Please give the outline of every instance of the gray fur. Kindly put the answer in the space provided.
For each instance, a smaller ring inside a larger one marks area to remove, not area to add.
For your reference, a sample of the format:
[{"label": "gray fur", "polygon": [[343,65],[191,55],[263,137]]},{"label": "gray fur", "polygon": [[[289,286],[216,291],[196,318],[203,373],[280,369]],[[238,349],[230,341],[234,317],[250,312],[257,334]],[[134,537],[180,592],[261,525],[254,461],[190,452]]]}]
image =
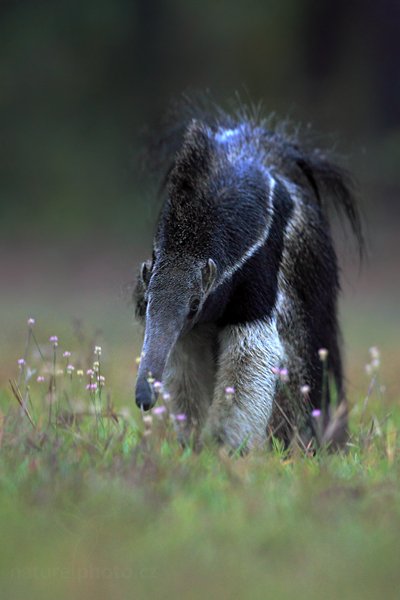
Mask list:
[{"label": "gray fur", "polygon": [[[165,198],[153,244],[153,257],[143,265],[136,289],[136,313],[145,328],[143,349],[136,390],[136,403],[148,411],[158,400],[148,380],[149,375],[163,382],[170,394],[174,411],[187,414],[186,437],[194,432],[196,441],[203,442],[209,438],[233,448],[262,446],[271,430],[288,443],[295,430],[309,431],[311,410],[329,402],[329,397],[322,398],[322,369],[317,350],[322,347],[329,349],[329,369],[335,380],[339,397],[344,398],[336,309],[338,287],[338,270],[327,217],[326,199],[332,198],[343,209],[361,241],[361,230],[346,176],[318,150],[306,151],[288,136],[267,130],[265,122],[241,116],[237,121],[218,112],[217,120],[191,121],[184,128],[165,180]],[[289,381],[284,389],[276,374],[277,367],[289,368]],[[300,387],[306,384],[312,389],[307,405],[301,395]],[[235,394],[226,394],[226,387],[234,387]]]},{"label": "gray fur", "polygon": [[[236,326],[228,326],[221,331],[219,337],[219,361],[213,400],[208,416],[205,435],[211,434],[214,439],[233,448],[238,448],[244,444],[249,448],[265,444],[267,426],[272,415],[277,379],[271,370],[284,360],[284,351],[277,330],[276,320],[267,321],[263,320]],[[236,392],[232,395],[226,393],[226,388],[232,386]]]}]

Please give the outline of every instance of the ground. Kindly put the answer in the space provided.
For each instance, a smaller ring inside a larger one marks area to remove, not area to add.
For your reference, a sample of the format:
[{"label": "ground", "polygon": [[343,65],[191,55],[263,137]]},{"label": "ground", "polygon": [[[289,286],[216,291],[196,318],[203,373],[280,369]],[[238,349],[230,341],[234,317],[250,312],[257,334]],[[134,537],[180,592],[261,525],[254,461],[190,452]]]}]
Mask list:
[{"label": "ground", "polygon": [[[0,276],[9,282],[0,300],[0,311],[4,318],[0,341],[0,442],[0,566],[3,598],[167,598],[184,596],[190,598],[399,598],[400,572],[398,568],[400,519],[399,396],[396,353],[399,318],[396,311],[396,290],[381,297],[379,282],[366,292],[365,278],[345,282],[342,322],[346,345],[349,398],[351,403],[351,441],[345,453],[331,454],[321,449],[312,457],[297,448],[286,454],[277,444],[273,451],[259,451],[240,458],[209,447],[199,455],[180,447],[175,438],[179,422],[170,418],[168,408],[145,423],[133,403],[133,389],[139,340],[124,284],[131,277],[136,260],[122,262],[109,257],[78,256],[60,268],[55,256],[28,258],[22,253],[0,263]],[[85,373],[97,358],[106,381],[101,393],[85,389],[91,378]],[[25,402],[27,373],[30,400],[22,411],[7,379],[15,380]],[[364,366],[371,363],[370,346],[379,346],[381,364],[367,374]],[[25,356],[29,316],[35,318],[29,348]],[[43,362],[34,342],[36,338],[45,357]],[[95,345],[103,347],[100,357],[94,354]],[[48,338],[58,336],[58,348]],[[27,363],[19,367],[17,361],[24,356]],[[70,375],[67,368],[69,362],[76,368]]]}]

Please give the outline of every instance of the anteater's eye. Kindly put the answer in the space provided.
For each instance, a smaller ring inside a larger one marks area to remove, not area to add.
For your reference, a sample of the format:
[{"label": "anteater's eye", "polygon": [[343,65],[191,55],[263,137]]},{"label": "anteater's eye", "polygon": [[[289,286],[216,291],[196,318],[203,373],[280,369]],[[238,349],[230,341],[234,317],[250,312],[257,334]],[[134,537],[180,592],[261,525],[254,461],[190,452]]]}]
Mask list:
[{"label": "anteater's eye", "polygon": [[194,297],[191,301],[189,307],[189,318],[193,318],[197,313],[200,306],[200,298],[198,297]]}]

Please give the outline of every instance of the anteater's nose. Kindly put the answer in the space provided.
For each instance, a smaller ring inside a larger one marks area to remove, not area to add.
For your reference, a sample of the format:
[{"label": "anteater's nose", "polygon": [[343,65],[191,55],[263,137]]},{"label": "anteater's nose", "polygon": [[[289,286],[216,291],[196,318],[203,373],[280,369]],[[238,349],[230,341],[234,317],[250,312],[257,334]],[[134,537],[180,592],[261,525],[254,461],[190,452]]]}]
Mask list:
[{"label": "anteater's nose", "polygon": [[155,405],[156,401],[155,394],[151,386],[145,378],[140,378],[136,385],[136,402],[137,406],[145,411],[149,410]]}]

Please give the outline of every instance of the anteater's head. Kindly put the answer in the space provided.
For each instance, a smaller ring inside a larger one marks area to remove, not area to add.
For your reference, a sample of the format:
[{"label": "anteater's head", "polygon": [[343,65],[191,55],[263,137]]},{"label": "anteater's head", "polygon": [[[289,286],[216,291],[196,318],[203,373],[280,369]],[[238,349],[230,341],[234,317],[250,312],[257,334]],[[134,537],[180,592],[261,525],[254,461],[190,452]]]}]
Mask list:
[{"label": "anteater's head", "polygon": [[243,142],[238,134],[226,136],[230,144],[200,123],[193,121],[187,129],[182,144],[167,178],[166,191],[167,197],[161,212],[154,242],[153,260],[142,264],[140,288],[144,291],[143,313],[145,309],[145,335],[136,388],[136,404],[146,410],[150,409],[157,399],[149,380],[161,381],[167,360],[179,337],[205,316],[202,309],[208,296],[227,278],[227,273],[234,272],[250,248],[259,246],[259,241],[264,239],[270,219],[269,192],[268,180],[254,159],[243,157]]},{"label": "anteater's head", "polygon": [[216,276],[216,265],[213,259],[201,260],[171,254],[157,257],[142,264],[141,273],[142,285],[145,292],[146,306],[146,320],[144,340],[136,387],[136,404],[141,408],[148,410],[153,407],[156,401],[156,395],[151,381],[162,381],[163,374],[167,360],[179,337],[183,333],[190,330],[197,321],[205,301],[211,289]]}]

